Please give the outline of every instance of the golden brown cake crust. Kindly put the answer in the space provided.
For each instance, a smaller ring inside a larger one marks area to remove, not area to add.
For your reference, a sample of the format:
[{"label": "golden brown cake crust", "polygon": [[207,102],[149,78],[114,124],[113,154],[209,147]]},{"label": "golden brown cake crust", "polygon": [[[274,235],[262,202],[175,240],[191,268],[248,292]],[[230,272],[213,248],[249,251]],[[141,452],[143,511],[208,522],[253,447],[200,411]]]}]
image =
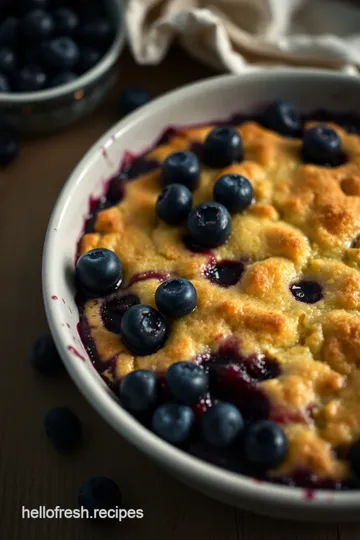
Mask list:
[{"label": "golden brown cake crust", "polygon": [[[260,382],[259,386],[268,397],[271,405],[271,417],[281,422],[279,411],[286,411],[287,420],[283,426],[289,440],[289,450],[285,460],[271,475],[286,475],[299,468],[304,468],[323,478],[343,479],[348,473],[348,464],[334,452],[339,447],[347,446],[360,436],[360,232],[360,138],[334,125],[348,159],[345,164],[335,168],[326,168],[302,163],[300,155],[301,140],[284,138],[249,121],[238,127],[244,146],[244,161],[221,170],[202,168],[200,186],[194,193],[194,205],[213,198],[212,191],[216,179],[229,171],[245,175],[254,186],[255,202],[246,212],[232,216],[233,230],[229,241],[211,252],[217,261],[226,260],[244,261],[245,269],[239,284],[223,289],[203,277],[209,255],[188,251],[183,242],[184,228],[167,226],[156,217],[154,206],[160,189],[159,170],[148,173],[128,184],[125,197],[117,206],[98,212],[94,233],[84,235],[80,243],[80,254],[96,247],[105,247],[115,251],[123,263],[125,291],[138,296],[141,302],[155,307],[154,295],[160,281],[149,279],[128,285],[135,274],[151,271],[184,277],[191,280],[198,292],[198,307],[191,315],[172,323],[170,335],[164,347],[151,356],[133,357],[119,337],[105,329],[101,314],[102,300],[88,300],[84,311],[99,358],[104,364],[115,357],[115,367],[104,371],[104,376],[111,380],[118,379],[137,367],[164,372],[175,361],[193,359],[197,356],[215,350],[230,337],[237,340],[241,354],[265,354],[279,362],[281,374],[276,378]],[[213,126],[183,130],[169,142],[147,153],[147,158],[161,161],[174,150],[187,149],[195,142],[202,143]],[[290,292],[290,284],[302,280],[316,281],[322,288],[323,298],[315,304],[299,303]]]}]

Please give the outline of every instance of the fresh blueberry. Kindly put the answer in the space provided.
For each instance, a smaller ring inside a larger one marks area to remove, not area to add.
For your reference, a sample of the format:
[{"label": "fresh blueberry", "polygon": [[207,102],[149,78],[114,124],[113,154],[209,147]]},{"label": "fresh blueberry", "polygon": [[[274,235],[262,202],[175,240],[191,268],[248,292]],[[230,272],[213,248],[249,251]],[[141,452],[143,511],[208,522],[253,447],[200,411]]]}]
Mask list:
[{"label": "fresh blueberry", "polygon": [[197,304],[197,293],[193,284],[186,279],[180,278],[173,278],[162,283],[157,289],[155,295],[155,303],[160,312],[169,317],[174,318],[181,318],[193,312]]},{"label": "fresh blueberry", "polygon": [[202,434],[205,442],[210,445],[217,448],[227,448],[235,441],[243,429],[244,423],[242,416],[238,409],[233,404],[222,402],[218,402],[208,409],[204,414],[202,418]]},{"label": "fresh blueberry", "polygon": [[223,168],[241,160],[243,154],[241,137],[237,130],[232,127],[220,126],[213,129],[206,138],[203,149],[203,161],[206,166],[213,168]]},{"label": "fresh blueberry", "polygon": [[134,87],[129,87],[122,91],[119,97],[119,105],[120,111],[122,115],[126,115],[143,106],[149,102],[151,98],[147,90],[143,87],[133,86]]},{"label": "fresh blueberry", "polygon": [[0,130],[0,166],[6,166],[13,162],[18,155],[19,151],[19,143],[18,138],[15,132],[11,130]]},{"label": "fresh blueberry", "polygon": [[45,417],[45,430],[48,437],[52,443],[58,450],[69,451],[75,448],[80,442],[82,434],[82,427],[78,418],[71,410],[66,407],[60,407],[50,410]]},{"label": "fresh blueberry", "polygon": [[356,476],[360,478],[360,439],[358,439],[351,447],[348,455],[348,459],[352,470],[355,474]]},{"label": "fresh blueberry", "polygon": [[287,101],[279,100],[269,105],[262,114],[261,117],[262,124],[268,129],[272,130],[284,136],[297,137],[301,134],[301,119],[299,114],[293,104]]},{"label": "fresh blueberry", "polygon": [[126,311],[121,321],[121,334],[124,342],[131,352],[137,355],[141,356],[153,354],[164,345],[167,337],[167,325],[162,315],[157,310],[147,305],[139,304],[131,307]]},{"label": "fresh blueberry", "polygon": [[6,75],[12,74],[15,70],[17,66],[17,58],[15,52],[11,49],[6,47],[2,47],[1,49],[0,47],[0,72]]},{"label": "fresh blueberry", "polygon": [[47,76],[42,67],[35,65],[28,65],[19,70],[19,72],[15,74],[13,79],[14,83],[14,91],[21,92],[34,92],[42,90],[46,87],[47,83]]},{"label": "fresh blueberry", "polygon": [[24,38],[28,41],[32,43],[40,42],[49,38],[53,34],[54,26],[53,20],[50,14],[45,11],[41,9],[36,9],[29,12],[21,21],[21,32]]},{"label": "fresh blueberry", "polygon": [[8,80],[5,75],[1,74],[0,75],[0,93],[9,93],[11,89]]},{"label": "fresh blueberry", "polygon": [[123,500],[121,492],[116,483],[111,479],[104,477],[95,477],[85,482],[80,489],[78,499],[78,506],[86,509],[90,512],[94,512],[96,510],[109,510],[122,507]]},{"label": "fresh blueberry", "polygon": [[184,443],[189,438],[194,422],[194,414],[190,407],[183,405],[172,403],[166,403],[155,410],[152,421],[152,430],[160,437],[172,444],[178,445]]},{"label": "fresh blueberry", "polygon": [[54,70],[60,69],[61,70],[71,70],[78,62],[80,57],[80,53],[77,45],[70,37],[60,37],[50,41],[47,48],[46,57],[47,65]]},{"label": "fresh blueberry", "polygon": [[77,14],[72,10],[68,8],[60,8],[53,12],[55,34],[60,37],[68,36],[73,35],[77,28],[79,24],[79,20]]},{"label": "fresh blueberry", "polygon": [[116,254],[112,251],[104,248],[96,248],[85,253],[77,260],[75,274],[80,291],[86,295],[93,296],[104,295],[116,289],[121,284],[122,278],[122,266],[120,261]]},{"label": "fresh blueberry", "polygon": [[220,177],[216,182],[214,188],[214,199],[218,202],[223,205],[231,212],[241,212],[251,205],[254,195],[254,191],[252,186],[248,179],[243,176],[236,174],[228,174]]},{"label": "fresh blueberry", "polygon": [[215,248],[225,243],[228,239],[231,233],[232,228],[231,217],[227,209],[222,205],[216,202],[210,201],[196,206],[191,212],[188,218],[188,230],[190,238],[196,244],[208,248]]},{"label": "fresh blueberry", "polygon": [[143,370],[137,370],[130,373],[123,378],[120,384],[119,395],[123,407],[128,410],[135,413],[144,412],[150,410],[157,402],[159,391],[159,384],[157,375],[151,371]]},{"label": "fresh blueberry", "polygon": [[89,45],[95,44],[110,45],[115,35],[113,26],[110,20],[103,18],[98,19],[94,19],[86,22],[80,25],[79,32],[79,37],[82,42]]},{"label": "fresh blueberry", "polygon": [[81,74],[85,73],[91,69],[98,64],[101,59],[103,55],[102,52],[95,48],[89,47],[84,47],[80,49],[80,53],[79,60],[77,66],[77,71]]},{"label": "fresh blueberry", "polygon": [[302,149],[302,157],[304,162],[325,166],[335,166],[340,164],[342,151],[341,150],[341,141],[335,130],[325,125],[320,124],[305,131],[303,138]]},{"label": "fresh blueberry", "polygon": [[298,282],[291,285],[290,290],[296,300],[309,304],[313,304],[319,301],[323,298],[322,289],[320,285],[316,282],[303,280]]},{"label": "fresh blueberry", "polygon": [[0,46],[8,46],[13,47],[16,43],[18,38],[19,24],[19,20],[14,17],[9,17],[1,22],[0,27]]},{"label": "fresh blueberry", "polygon": [[52,87],[56,87],[64,85],[74,81],[76,78],[77,80],[77,75],[73,72],[69,71],[65,71],[57,74],[51,79],[50,86]]},{"label": "fresh blueberry", "polygon": [[192,205],[192,197],[191,193],[187,187],[181,184],[174,183],[163,188],[156,202],[156,212],[158,217],[163,221],[169,225],[179,225],[185,221],[191,211]]},{"label": "fresh blueberry", "polygon": [[187,405],[191,405],[196,403],[205,395],[208,390],[208,377],[205,371],[199,366],[192,362],[181,361],[171,365],[166,372],[165,379],[166,386],[173,398]]},{"label": "fresh blueberry", "polygon": [[269,469],[278,466],[283,460],[286,454],[288,445],[286,437],[283,431],[275,422],[268,420],[260,420],[248,427],[245,434],[244,441],[244,452],[245,456],[250,463],[258,467],[265,469]]},{"label": "fresh blueberry", "polygon": [[198,158],[194,153],[187,151],[180,151],[169,155],[162,164],[161,171],[161,181],[164,186],[175,183],[182,184],[192,191],[198,187],[200,175],[200,164]]},{"label": "fresh blueberry", "polygon": [[51,335],[47,334],[38,338],[33,347],[31,355],[31,362],[33,367],[40,373],[46,375],[53,375],[60,371],[63,367],[61,359]]}]

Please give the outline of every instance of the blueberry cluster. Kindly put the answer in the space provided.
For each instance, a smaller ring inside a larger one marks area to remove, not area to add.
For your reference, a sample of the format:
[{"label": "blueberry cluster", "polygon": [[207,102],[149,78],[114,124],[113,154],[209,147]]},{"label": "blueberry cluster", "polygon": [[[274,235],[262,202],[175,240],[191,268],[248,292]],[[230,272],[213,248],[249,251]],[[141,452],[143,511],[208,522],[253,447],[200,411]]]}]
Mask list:
[{"label": "blueberry cluster", "polygon": [[207,447],[220,451],[226,450],[235,445],[241,446],[246,460],[251,464],[263,470],[277,466],[284,458],[287,450],[287,441],[284,433],[278,425],[271,421],[263,420],[257,421],[246,426],[242,414],[236,406],[229,402],[217,401],[202,416],[199,427],[196,423],[193,408],[201,399],[205,397],[209,389],[210,382],[206,371],[195,363],[182,361],[171,365],[165,376],[165,388],[170,400],[162,403],[162,388],[158,377],[154,372],[143,370],[132,371],[120,382],[119,395],[122,405],[133,414],[151,413],[151,427],[156,434],[171,444],[183,445],[199,433],[201,439]]},{"label": "blueberry cluster", "polygon": [[[213,192],[214,200],[204,202],[193,208],[192,193],[199,185],[201,169],[200,159],[192,151],[179,151],[169,155],[161,165],[161,181],[163,188],[156,203],[156,212],[159,218],[170,226],[182,225],[187,219],[187,226],[189,237],[192,243],[203,248],[214,248],[226,243],[231,233],[231,218],[230,213],[240,212],[246,209],[253,202],[253,188],[250,182],[241,175],[233,174],[223,175],[216,181]],[[213,168],[223,168],[242,159],[242,142],[238,131],[232,127],[216,127],[210,132],[205,141],[202,154],[202,162],[207,166]]]},{"label": "blueberry cluster", "polygon": [[[168,335],[168,326],[165,317],[173,319],[184,317],[189,314],[195,309],[197,302],[197,296],[196,289],[190,281],[180,278],[175,278],[163,282],[158,288],[155,295],[155,302],[158,310],[145,304],[133,303],[122,313],[120,327],[114,325],[113,330],[120,333],[124,342],[130,351],[137,355],[145,355],[152,354],[164,345]],[[97,248],[87,252],[80,257],[76,264],[75,275],[78,291],[86,298],[104,296],[118,289],[122,281],[122,267],[119,259],[113,251],[102,248]]]},{"label": "blueberry cluster", "polygon": [[196,289],[190,281],[182,278],[174,278],[162,283],[158,288],[155,294],[155,301],[158,311],[150,306],[143,304],[137,304],[132,306],[126,311],[122,317],[120,325],[120,333],[125,344],[132,353],[140,356],[152,354],[164,346],[168,336],[169,328],[166,318],[175,319],[183,317],[191,313],[196,308],[197,300],[197,296]]},{"label": "blueberry cluster", "polygon": [[0,10],[1,23],[0,28],[0,92],[30,92],[39,91],[69,83],[95,66],[100,60],[114,40],[115,32],[112,22],[103,2],[92,0],[12,0]]}]

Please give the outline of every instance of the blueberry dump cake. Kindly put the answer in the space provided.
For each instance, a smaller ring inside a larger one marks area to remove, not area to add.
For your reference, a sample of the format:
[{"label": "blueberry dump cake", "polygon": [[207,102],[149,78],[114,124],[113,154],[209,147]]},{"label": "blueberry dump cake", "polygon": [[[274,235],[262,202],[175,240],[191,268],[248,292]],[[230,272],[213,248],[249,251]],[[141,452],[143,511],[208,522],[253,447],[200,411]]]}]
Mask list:
[{"label": "blueberry dump cake", "polygon": [[151,150],[131,160],[127,159],[101,199],[94,201],[80,243],[75,271],[80,315],[80,333],[95,366],[125,408],[160,437],[194,455],[228,469],[260,479],[296,486],[337,489],[360,488],[360,122],[355,117],[318,112],[302,117],[289,102],[275,102],[255,115],[234,117],[230,121],[168,130]]}]

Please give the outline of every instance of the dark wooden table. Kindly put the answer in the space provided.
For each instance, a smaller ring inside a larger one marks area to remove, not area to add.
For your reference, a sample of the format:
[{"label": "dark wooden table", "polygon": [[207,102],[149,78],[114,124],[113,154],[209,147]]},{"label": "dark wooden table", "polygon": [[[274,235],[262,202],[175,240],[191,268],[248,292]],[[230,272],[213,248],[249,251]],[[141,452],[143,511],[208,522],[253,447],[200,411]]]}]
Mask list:
[{"label": "dark wooden table", "polygon": [[[171,478],[116,434],[95,412],[78,391],[66,374],[55,379],[47,380],[32,371],[29,361],[29,352],[36,337],[47,329],[41,291],[41,257],[45,232],[51,210],[65,180],[84,153],[118,118],[116,100],[119,90],[129,84],[144,84],[156,96],[188,82],[212,75],[211,71],[174,49],[160,67],[137,67],[127,53],[120,64],[118,87],[103,107],[89,118],[58,134],[23,141],[21,155],[15,164],[0,173],[1,321],[0,430],[0,539],[7,540],[92,540],[103,538],[111,539],[162,540],[257,540],[354,540],[360,537],[360,528],[355,525],[320,525],[285,522],[258,517],[220,504],[190,490]],[[47,507],[76,508],[78,488],[88,477],[108,474],[117,481],[123,492],[128,507],[144,509],[145,518],[141,520],[126,520],[122,524],[73,520],[37,520],[21,519],[22,506],[29,508]],[[78,451],[70,456],[59,455],[49,444],[44,434],[43,417],[48,409],[59,405],[69,406],[80,416],[84,427],[84,443]]]}]

